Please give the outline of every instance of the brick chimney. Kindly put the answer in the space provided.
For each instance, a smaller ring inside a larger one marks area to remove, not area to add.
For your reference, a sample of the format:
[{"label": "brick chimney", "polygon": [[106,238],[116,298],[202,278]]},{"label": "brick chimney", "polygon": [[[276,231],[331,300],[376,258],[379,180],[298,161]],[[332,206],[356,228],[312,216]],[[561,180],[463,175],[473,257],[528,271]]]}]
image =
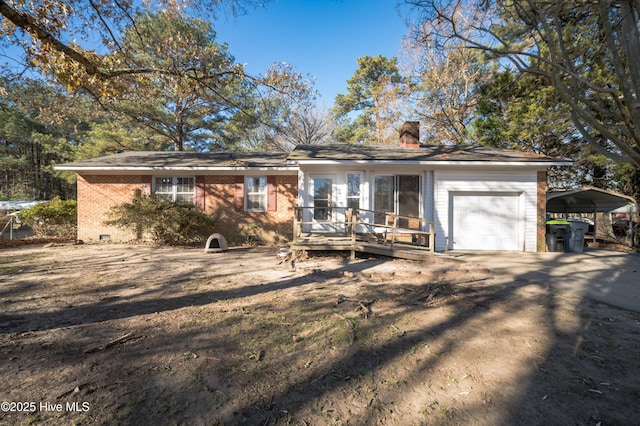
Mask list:
[{"label": "brick chimney", "polygon": [[401,147],[406,148],[420,148],[419,135],[419,131],[420,123],[417,121],[407,121],[400,127],[400,134],[399,143]]}]

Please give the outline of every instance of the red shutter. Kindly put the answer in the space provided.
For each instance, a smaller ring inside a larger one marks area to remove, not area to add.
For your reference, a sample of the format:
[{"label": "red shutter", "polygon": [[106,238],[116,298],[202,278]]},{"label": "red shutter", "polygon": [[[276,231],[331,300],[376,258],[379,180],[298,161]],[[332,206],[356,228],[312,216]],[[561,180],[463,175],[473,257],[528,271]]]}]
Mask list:
[{"label": "red shutter", "polygon": [[244,176],[234,176],[234,181],[235,185],[234,192],[234,207],[235,211],[244,211]]},{"label": "red shutter", "polygon": [[195,204],[205,211],[205,177],[200,175],[195,177]]},{"label": "red shutter", "polygon": [[145,175],[141,177],[141,197],[145,198],[151,196],[152,194],[152,176],[148,175]]},{"label": "red shutter", "polygon": [[272,212],[277,211],[277,187],[276,176],[267,176],[267,211]]}]

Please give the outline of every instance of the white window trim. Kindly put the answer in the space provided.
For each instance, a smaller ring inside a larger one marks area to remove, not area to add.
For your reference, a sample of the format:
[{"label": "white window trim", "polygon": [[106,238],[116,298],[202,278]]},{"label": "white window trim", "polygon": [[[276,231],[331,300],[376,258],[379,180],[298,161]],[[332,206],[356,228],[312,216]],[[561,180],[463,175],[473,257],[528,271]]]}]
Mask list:
[{"label": "white window trim", "polygon": [[[313,222],[330,222],[332,219],[333,209],[336,205],[336,188],[337,176],[334,174],[313,174],[309,176],[309,203],[308,205],[314,207],[311,210],[311,218]],[[314,183],[315,179],[327,179],[331,181],[331,192],[328,200],[327,215],[328,215],[327,219],[315,219],[315,187]]]},{"label": "white window trim", "polygon": [[[268,198],[269,186],[268,177],[265,175],[261,175],[257,176],[253,175],[247,175],[244,179],[244,210],[247,212],[266,212],[268,209]],[[250,192],[249,189],[248,179],[265,179],[264,191],[263,193],[259,192]],[[263,208],[253,209],[249,209],[249,195],[253,194],[262,195],[263,199]]]},{"label": "white window trim", "polygon": [[[154,196],[158,195],[157,188],[156,179],[171,179],[171,201],[174,202],[177,200],[178,195],[192,195],[192,202],[195,203],[196,201],[196,176],[153,176],[152,182],[153,184],[152,192]],[[193,180],[193,188],[192,192],[178,192],[178,184],[176,180],[180,178],[189,178]],[[169,195],[169,192],[163,192],[159,194],[165,195]]]},{"label": "white window trim", "polygon": [[393,177],[393,183],[392,206],[393,211],[395,214],[397,207],[397,190],[396,185],[397,187],[396,175],[398,174],[392,173],[375,173],[373,177],[371,188],[372,194],[371,193],[372,210],[373,210],[379,213],[386,213],[386,211],[378,210],[378,206],[375,205],[375,197],[377,189],[376,180],[377,177]]},{"label": "white window trim", "polygon": [[[345,198],[345,202],[348,207],[348,199],[358,199],[359,203],[358,204],[360,209],[362,209],[364,205],[364,178],[363,180],[364,173],[361,171],[347,171],[345,175],[346,185]],[[359,196],[357,197],[349,195],[349,175],[360,175],[359,182],[359,189],[358,187]]]}]

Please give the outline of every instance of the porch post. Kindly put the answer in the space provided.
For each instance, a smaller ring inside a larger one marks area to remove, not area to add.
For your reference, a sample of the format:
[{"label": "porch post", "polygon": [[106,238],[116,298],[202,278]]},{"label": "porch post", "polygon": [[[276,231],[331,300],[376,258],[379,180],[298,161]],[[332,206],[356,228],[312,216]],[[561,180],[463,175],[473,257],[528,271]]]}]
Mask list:
[{"label": "porch post", "polygon": [[355,218],[358,213],[354,213],[354,208],[348,208],[345,212],[345,219],[347,228],[351,235],[351,243],[350,260],[354,261],[356,256],[355,254],[356,234],[356,229]]},{"label": "porch post", "polygon": [[429,249],[432,254],[435,250],[435,226],[434,222],[430,222],[429,227]]},{"label": "porch post", "polygon": [[293,230],[293,239],[294,245],[298,240],[299,235],[300,237],[299,224],[299,217],[300,207],[294,207],[294,211]]}]

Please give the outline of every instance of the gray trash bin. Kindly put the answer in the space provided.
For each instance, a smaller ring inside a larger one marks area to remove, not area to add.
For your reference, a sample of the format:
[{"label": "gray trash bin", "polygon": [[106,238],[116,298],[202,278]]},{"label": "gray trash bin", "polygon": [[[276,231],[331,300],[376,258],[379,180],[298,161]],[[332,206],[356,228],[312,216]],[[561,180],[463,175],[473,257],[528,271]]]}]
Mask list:
[{"label": "gray trash bin", "polygon": [[570,224],[570,232],[568,242],[568,251],[573,252],[583,252],[584,246],[584,238],[585,234],[588,230],[589,224],[585,222],[571,221]]},{"label": "gray trash bin", "polygon": [[568,251],[568,247],[570,234],[570,227],[569,223],[565,221],[554,220],[547,222],[546,228],[546,236],[547,250],[550,252],[563,252]]}]

